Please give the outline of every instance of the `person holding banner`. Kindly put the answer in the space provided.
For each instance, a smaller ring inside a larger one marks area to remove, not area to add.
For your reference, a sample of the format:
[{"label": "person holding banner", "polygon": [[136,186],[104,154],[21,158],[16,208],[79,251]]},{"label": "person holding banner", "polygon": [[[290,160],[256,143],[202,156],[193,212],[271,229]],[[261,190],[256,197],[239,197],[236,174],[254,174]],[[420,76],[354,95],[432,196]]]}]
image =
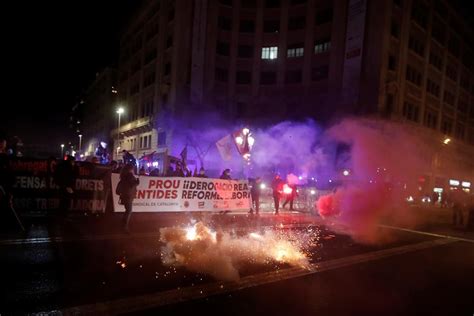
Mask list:
[{"label": "person holding banner", "polygon": [[123,204],[125,208],[125,213],[123,219],[123,230],[127,233],[129,233],[129,224],[131,216],[132,210],[132,204],[137,192],[137,187],[139,184],[139,178],[135,178],[134,173],[134,166],[130,164],[126,164],[122,170],[120,176],[120,180],[117,185],[116,192],[120,197],[121,204]]}]

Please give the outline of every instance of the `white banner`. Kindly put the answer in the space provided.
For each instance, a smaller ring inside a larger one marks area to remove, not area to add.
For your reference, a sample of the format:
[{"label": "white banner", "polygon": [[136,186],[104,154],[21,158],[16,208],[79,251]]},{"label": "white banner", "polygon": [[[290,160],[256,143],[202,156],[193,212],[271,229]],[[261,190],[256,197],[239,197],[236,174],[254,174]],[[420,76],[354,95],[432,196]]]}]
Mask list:
[{"label": "white banner", "polygon": [[[140,176],[140,184],[137,188],[137,195],[133,202],[133,212],[159,212],[202,211],[250,210],[250,195],[248,181],[244,180],[228,180],[186,177],[158,177]],[[114,207],[115,212],[124,212],[124,206],[119,204],[118,205],[119,197],[115,194],[115,190],[119,181],[119,174],[112,173],[112,188]]]}]

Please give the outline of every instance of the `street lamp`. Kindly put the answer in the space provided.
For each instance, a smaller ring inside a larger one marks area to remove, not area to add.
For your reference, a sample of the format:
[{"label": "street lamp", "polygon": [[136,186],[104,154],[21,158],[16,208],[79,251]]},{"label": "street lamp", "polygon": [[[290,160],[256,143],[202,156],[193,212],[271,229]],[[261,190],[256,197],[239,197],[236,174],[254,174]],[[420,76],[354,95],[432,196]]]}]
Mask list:
[{"label": "street lamp", "polygon": [[61,160],[63,158],[64,154],[64,146],[66,145],[62,144],[60,145],[61,149]]},{"label": "street lamp", "polygon": [[82,145],[82,134],[80,134],[78,135],[79,139],[79,153],[81,151]]},{"label": "street lamp", "polygon": [[[119,107],[116,111],[116,112],[118,115],[118,124],[117,141],[117,156],[118,156],[118,152],[120,145],[119,141],[120,137],[120,126],[121,116],[124,112],[124,108],[123,107]],[[118,157],[116,158],[118,159]]]}]

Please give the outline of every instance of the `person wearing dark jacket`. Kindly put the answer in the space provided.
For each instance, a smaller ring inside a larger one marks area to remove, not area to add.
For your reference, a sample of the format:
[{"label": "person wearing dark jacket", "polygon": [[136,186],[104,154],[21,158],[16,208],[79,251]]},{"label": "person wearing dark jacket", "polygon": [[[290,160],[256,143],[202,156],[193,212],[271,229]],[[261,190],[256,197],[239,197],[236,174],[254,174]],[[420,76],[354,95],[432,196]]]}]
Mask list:
[{"label": "person wearing dark jacket", "polygon": [[208,178],[208,177],[205,173],[205,169],[202,167],[201,167],[198,174],[194,175],[194,177],[203,178]]},{"label": "person wearing dark jacket", "polygon": [[250,182],[251,187],[250,191],[252,200],[252,205],[249,213],[253,215],[254,207],[257,215],[259,214],[259,207],[260,201],[259,203],[260,197],[260,189],[261,179],[262,178],[258,177],[254,179],[249,179],[249,184]]},{"label": "person wearing dark jacket", "polygon": [[297,196],[297,188],[295,184],[289,184],[288,186],[292,189],[291,193],[287,194],[287,196],[285,202],[284,202],[282,207],[285,208],[289,201],[290,205],[290,210],[293,211],[293,203],[295,199]]},{"label": "person wearing dark jacket", "polygon": [[279,175],[275,175],[275,176],[272,182],[273,200],[274,198],[275,214],[278,215],[279,213],[279,205],[280,199],[283,189],[284,182],[283,181]]},{"label": "person wearing dark jacket", "polygon": [[70,207],[73,191],[74,186],[76,178],[76,171],[74,163],[74,157],[68,155],[65,160],[61,160],[56,167],[54,178],[56,184],[59,188],[60,194],[60,199],[59,210],[63,216],[65,216]]},{"label": "person wearing dark jacket", "polygon": [[222,173],[220,177],[220,179],[231,180],[232,180],[232,179],[230,175],[230,169],[225,169]]},{"label": "person wearing dark jacket", "polygon": [[125,213],[123,219],[123,228],[126,233],[129,233],[129,224],[131,216],[132,210],[132,204],[134,199],[137,192],[137,187],[139,184],[139,179],[134,177],[134,166],[130,164],[126,164],[122,170],[120,176],[120,180],[116,190],[119,195],[120,195],[120,199],[125,208]]},{"label": "person wearing dark jacket", "polygon": [[186,177],[186,175],[184,171],[183,170],[182,166],[179,164],[176,165],[176,171],[175,169],[174,176],[177,177]]}]

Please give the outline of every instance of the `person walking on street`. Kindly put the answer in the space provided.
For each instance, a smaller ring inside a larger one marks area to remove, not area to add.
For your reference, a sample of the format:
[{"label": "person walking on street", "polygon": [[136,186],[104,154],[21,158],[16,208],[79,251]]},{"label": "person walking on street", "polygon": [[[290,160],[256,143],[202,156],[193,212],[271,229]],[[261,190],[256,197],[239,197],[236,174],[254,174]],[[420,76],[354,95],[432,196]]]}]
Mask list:
[{"label": "person walking on street", "polygon": [[74,157],[68,155],[65,160],[62,160],[57,164],[55,174],[55,183],[59,186],[60,194],[59,213],[62,218],[66,217],[68,211],[70,207],[71,202],[74,191],[73,189],[75,184],[76,176],[76,172],[74,160]]},{"label": "person walking on street", "polygon": [[125,208],[125,213],[123,219],[123,230],[127,233],[129,233],[129,224],[132,212],[132,207],[133,201],[137,192],[137,187],[139,184],[139,178],[135,178],[134,173],[134,166],[130,164],[126,164],[122,170],[120,176],[120,180],[116,188],[116,192],[120,197],[121,204],[123,204]]},{"label": "person walking on street", "polygon": [[284,182],[283,181],[280,176],[280,175],[276,174],[272,182],[273,197],[274,201],[275,209],[275,215],[278,215],[279,213],[279,205],[280,199],[283,189]]},{"label": "person walking on street", "polygon": [[291,189],[291,193],[287,194],[287,196],[285,202],[284,202],[282,207],[285,208],[289,201],[290,205],[290,211],[292,211],[294,210],[293,205],[294,201],[297,196],[297,188],[295,184],[288,184],[288,185]]},{"label": "person walking on street", "polygon": [[254,208],[257,215],[259,215],[260,193],[260,189],[261,179],[262,178],[258,177],[254,179],[249,179],[250,185],[251,183],[251,187],[250,194],[251,192],[252,203],[251,208],[249,213],[253,215]]}]

